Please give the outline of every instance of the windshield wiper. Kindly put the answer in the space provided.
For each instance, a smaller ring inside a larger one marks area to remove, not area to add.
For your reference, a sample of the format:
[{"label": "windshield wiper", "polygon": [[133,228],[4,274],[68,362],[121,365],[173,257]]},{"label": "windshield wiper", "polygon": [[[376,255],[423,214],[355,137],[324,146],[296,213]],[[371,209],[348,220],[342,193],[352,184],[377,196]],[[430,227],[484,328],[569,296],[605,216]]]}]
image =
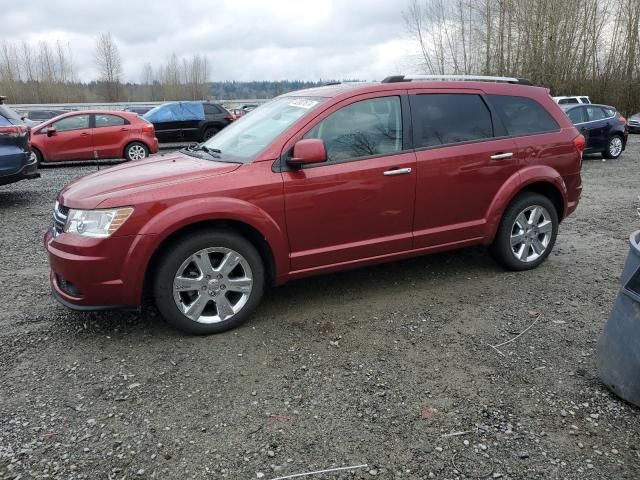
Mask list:
[{"label": "windshield wiper", "polygon": [[214,148],[210,148],[203,144],[192,144],[184,149],[190,152],[197,151],[202,151],[206,153],[210,156],[215,159],[220,159],[221,157],[222,151]]}]

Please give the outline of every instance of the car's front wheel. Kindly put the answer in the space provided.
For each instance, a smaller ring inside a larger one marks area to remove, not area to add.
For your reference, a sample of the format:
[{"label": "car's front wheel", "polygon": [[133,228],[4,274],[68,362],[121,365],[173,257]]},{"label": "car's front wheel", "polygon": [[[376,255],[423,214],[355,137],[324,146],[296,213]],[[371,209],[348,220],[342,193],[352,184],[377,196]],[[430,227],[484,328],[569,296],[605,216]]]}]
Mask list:
[{"label": "car's front wheel", "polygon": [[623,138],[619,135],[613,135],[609,140],[607,147],[607,149],[603,154],[604,157],[608,159],[617,159],[622,153],[624,147]]},{"label": "car's front wheel", "polygon": [[553,203],[543,195],[531,192],[525,192],[514,199],[505,212],[491,248],[492,253],[498,262],[507,268],[513,270],[528,270],[536,267],[544,261],[550,253],[555,243],[559,223],[557,211]]},{"label": "car's front wheel", "polygon": [[221,332],[236,327],[246,320],[259,302],[263,292],[265,279],[264,268],[260,255],[254,246],[244,238],[232,232],[209,230],[176,240],[162,255],[156,275],[154,293],[157,306],[164,318],[173,326],[188,333],[204,335]]},{"label": "car's front wheel", "polygon": [[33,162],[34,160],[38,168],[41,164],[43,159],[42,155],[40,151],[34,147],[32,147],[31,158],[29,159]]}]

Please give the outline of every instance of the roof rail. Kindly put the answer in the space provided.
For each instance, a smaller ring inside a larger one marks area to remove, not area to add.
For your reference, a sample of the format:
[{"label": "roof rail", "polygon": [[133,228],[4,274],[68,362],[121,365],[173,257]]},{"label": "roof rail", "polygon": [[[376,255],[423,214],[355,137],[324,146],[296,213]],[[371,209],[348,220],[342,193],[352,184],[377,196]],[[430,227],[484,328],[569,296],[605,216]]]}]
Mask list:
[{"label": "roof rail", "polygon": [[392,75],[382,80],[382,83],[391,83],[415,81],[425,80],[428,81],[445,81],[449,80],[458,81],[476,81],[497,82],[501,82],[525,85],[534,85],[530,80],[513,77],[491,76],[461,75],[414,75],[410,76],[400,75]]}]

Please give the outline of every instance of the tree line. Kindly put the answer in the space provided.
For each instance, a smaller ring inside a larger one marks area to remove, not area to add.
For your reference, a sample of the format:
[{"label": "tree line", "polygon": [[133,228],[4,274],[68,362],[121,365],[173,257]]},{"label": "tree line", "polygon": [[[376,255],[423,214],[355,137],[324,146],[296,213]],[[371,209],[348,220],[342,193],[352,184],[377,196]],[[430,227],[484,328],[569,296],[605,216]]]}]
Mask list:
[{"label": "tree line", "polygon": [[123,82],[122,58],[117,44],[111,33],[104,33],[97,36],[94,53],[98,79],[88,82],[80,82],[75,75],[72,51],[69,45],[58,41],[41,41],[35,44],[24,42],[0,42],[0,95],[5,95],[10,103],[37,103],[132,102],[210,99],[266,99],[294,90],[319,86],[324,82],[289,81],[209,82],[210,64],[205,56],[180,57],[174,53],[170,55],[166,63],[155,67],[147,62],[142,65],[139,82]]},{"label": "tree line", "polygon": [[150,63],[145,63],[142,67],[140,83],[124,83],[122,79],[123,73],[122,60],[117,43],[109,32],[98,35],[94,49],[95,63],[99,76],[97,80],[86,83],[78,80],[75,72],[71,47],[59,41],[41,41],[35,44],[24,41],[18,42],[4,41],[0,43],[0,95],[6,96],[11,103],[53,103],[139,101],[190,99],[206,99],[209,95],[209,65],[206,57],[198,55],[180,58],[174,52],[165,64],[153,69]]},{"label": "tree line", "polygon": [[418,48],[417,65],[426,74],[478,74],[522,77],[549,88],[554,95],[589,95],[593,101],[616,106],[620,111],[626,114],[640,110],[640,29],[640,0],[486,0],[410,0],[404,14],[407,30]]}]

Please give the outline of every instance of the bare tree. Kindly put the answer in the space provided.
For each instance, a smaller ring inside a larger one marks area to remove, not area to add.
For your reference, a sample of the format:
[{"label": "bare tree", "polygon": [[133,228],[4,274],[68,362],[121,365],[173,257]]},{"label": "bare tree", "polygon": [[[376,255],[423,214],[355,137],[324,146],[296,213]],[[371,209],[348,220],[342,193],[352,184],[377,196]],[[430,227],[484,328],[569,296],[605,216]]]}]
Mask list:
[{"label": "bare tree", "polygon": [[105,86],[105,99],[108,101],[117,101],[120,97],[120,79],[122,72],[122,66],[121,59],[118,47],[113,38],[110,32],[100,34],[96,42],[96,48],[95,57],[101,80]]},{"label": "bare tree", "polygon": [[614,105],[626,113],[640,110],[640,0],[523,0],[409,0],[404,16],[408,33],[413,37],[420,57],[416,63],[425,73],[444,74],[468,73],[520,76],[551,88],[554,94],[574,94],[589,95],[598,101]]}]

